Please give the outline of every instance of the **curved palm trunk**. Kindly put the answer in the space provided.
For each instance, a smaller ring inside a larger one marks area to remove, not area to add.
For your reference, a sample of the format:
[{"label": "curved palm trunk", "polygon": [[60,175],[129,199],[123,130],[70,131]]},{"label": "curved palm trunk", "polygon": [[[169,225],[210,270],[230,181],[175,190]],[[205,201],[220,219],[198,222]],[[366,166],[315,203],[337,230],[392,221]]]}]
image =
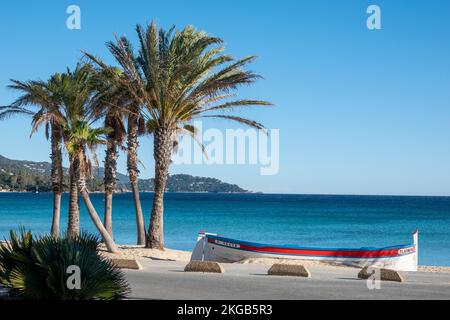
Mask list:
[{"label": "curved palm trunk", "polygon": [[80,161],[76,161],[77,166],[75,167],[75,171],[77,175],[78,187],[80,193],[83,199],[83,201],[87,209],[88,213],[99,232],[106,246],[108,251],[112,253],[117,253],[118,251],[117,247],[114,241],[102,223],[90,199],[85,177],[85,173],[84,164]]},{"label": "curved palm trunk", "polygon": [[105,160],[105,174],[104,178],[105,192],[105,206],[104,225],[109,234],[113,239],[112,216],[112,210],[113,194],[116,187],[117,175],[117,160],[118,156],[117,147],[116,143],[114,139],[114,135],[112,132],[108,137]]},{"label": "curved palm trunk", "polygon": [[78,160],[70,156],[69,182],[69,205],[68,226],[67,233],[68,237],[74,237],[79,235],[80,231],[79,203],[78,202],[78,188],[77,184],[76,171],[75,171],[78,166]]},{"label": "curved palm trunk", "polygon": [[52,125],[51,130],[51,174],[53,197],[53,213],[51,231],[51,236],[58,239],[60,232],[60,218],[61,196],[63,185],[62,158],[62,134],[61,130],[58,126]]},{"label": "curved palm trunk", "polygon": [[154,196],[147,242],[146,246],[150,248],[164,250],[163,218],[163,199],[167,181],[170,162],[173,146],[173,131],[163,127],[159,127],[155,129],[154,136],[154,147],[155,169],[155,177]]},{"label": "curved palm trunk", "polygon": [[138,161],[137,150],[139,145],[138,140],[138,126],[137,119],[135,115],[130,115],[128,119],[127,154],[127,168],[129,176],[131,187],[132,190],[136,216],[137,230],[137,245],[145,245],[145,241],[146,237],[145,232],[145,225],[140,199],[138,183],[139,170],[137,165]]}]

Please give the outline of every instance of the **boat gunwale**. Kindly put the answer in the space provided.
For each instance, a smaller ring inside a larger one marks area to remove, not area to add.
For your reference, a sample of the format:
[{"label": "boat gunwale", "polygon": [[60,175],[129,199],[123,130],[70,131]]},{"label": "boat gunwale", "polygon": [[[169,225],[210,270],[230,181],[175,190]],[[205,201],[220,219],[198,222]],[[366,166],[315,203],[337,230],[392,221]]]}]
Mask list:
[{"label": "boat gunwale", "polygon": [[[392,246],[388,247],[378,248],[327,248],[307,247],[303,247],[292,245],[272,245],[253,242],[243,241],[224,237],[211,234],[205,234],[206,239],[213,238],[217,240],[226,242],[235,243],[241,245],[251,246],[259,248],[271,248],[278,249],[276,248],[285,249],[302,250],[325,251],[364,251],[375,252],[387,250],[404,249],[414,247],[415,249],[416,245],[414,243],[410,244]],[[415,253],[416,251],[405,254],[400,254],[397,256],[404,256]],[[250,251],[258,252],[255,250],[249,250],[238,248],[232,248],[252,252]],[[301,255],[299,254],[290,254],[293,255]]]}]

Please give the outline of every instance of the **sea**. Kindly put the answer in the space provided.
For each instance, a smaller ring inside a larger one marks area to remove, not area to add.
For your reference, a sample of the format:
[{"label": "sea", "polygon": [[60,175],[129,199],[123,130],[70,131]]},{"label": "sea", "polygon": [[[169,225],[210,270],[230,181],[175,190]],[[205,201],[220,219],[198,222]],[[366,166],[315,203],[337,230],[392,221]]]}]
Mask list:
[{"label": "sea", "polygon": [[[171,249],[193,250],[199,229],[227,237],[266,244],[291,245],[324,248],[356,248],[382,247],[412,243],[412,234],[415,229],[419,228],[419,265],[431,265],[450,266],[450,197],[361,196],[331,195],[244,194],[186,193],[167,193],[165,196],[164,219],[165,246]],[[8,239],[10,229],[17,230],[22,226],[36,234],[49,233],[52,215],[52,193],[0,193],[0,239]],[[132,194],[115,194],[113,206],[113,227],[115,241],[120,244],[136,244],[136,225]],[[141,198],[146,224],[148,224],[153,193],[142,193]],[[96,233],[95,228],[81,202],[81,228],[86,231]],[[65,229],[67,225],[68,195],[64,193],[62,202],[61,217],[61,229]],[[91,198],[100,216],[103,217],[103,194],[92,194]]]}]

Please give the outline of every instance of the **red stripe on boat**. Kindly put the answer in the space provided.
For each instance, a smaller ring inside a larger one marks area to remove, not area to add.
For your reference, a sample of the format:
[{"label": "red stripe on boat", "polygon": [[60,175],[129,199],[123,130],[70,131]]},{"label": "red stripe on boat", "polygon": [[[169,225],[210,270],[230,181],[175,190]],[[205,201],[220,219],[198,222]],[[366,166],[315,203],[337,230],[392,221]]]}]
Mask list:
[{"label": "red stripe on boat", "polygon": [[[399,248],[392,249],[378,250],[328,250],[306,249],[283,248],[277,247],[259,247],[241,244],[233,243],[229,243],[235,246],[229,246],[222,244],[216,243],[216,239],[208,238],[208,242],[212,243],[226,247],[256,252],[277,254],[300,255],[309,256],[332,257],[366,258],[394,257],[399,256]],[[218,240],[218,241],[226,243],[226,241]],[[413,252],[415,252],[415,248],[413,248]]]}]

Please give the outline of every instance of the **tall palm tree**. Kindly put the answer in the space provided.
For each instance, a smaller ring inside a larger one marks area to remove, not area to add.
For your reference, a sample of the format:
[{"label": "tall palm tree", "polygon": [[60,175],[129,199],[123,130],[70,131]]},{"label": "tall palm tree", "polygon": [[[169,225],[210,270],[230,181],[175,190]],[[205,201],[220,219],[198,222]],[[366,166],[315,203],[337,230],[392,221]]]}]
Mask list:
[{"label": "tall palm tree", "polygon": [[92,100],[94,93],[94,89],[92,86],[92,80],[93,68],[89,65],[78,65],[72,73],[69,69],[63,76],[66,83],[62,107],[62,116],[60,120],[63,130],[64,145],[69,155],[70,167],[70,179],[71,183],[70,188],[76,188],[81,195],[84,203],[91,218],[102,237],[109,252],[117,252],[117,248],[112,238],[101,221],[90,199],[86,179],[92,175],[92,164],[88,152],[90,152],[98,164],[95,149],[97,145],[106,143],[104,136],[110,131],[105,128],[92,128],[92,124],[98,120],[92,109]]},{"label": "tall palm tree", "polygon": [[[0,120],[16,114],[23,114],[32,116],[32,135],[41,125],[45,126],[46,138],[51,140],[51,176],[53,196],[53,213],[51,229],[51,235],[58,238],[60,231],[60,219],[61,197],[63,189],[62,152],[62,130],[57,120],[59,116],[60,100],[60,84],[58,81],[59,75],[55,73],[48,82],[38,81],[31,81],[23,82],[16,80],[11,80],[12,84],[7,87],[20,92],[21,96],[9,106],[5,107],[0,107]],[[30,109],[31,105],[40,107],[37,111]]]},{"label": "tall palm tree", "polygon": [[117,118],[117,114],[114,114],[114,110],[111,110],[106,114],[104,126],[110,130],[107,136],[106,147],[106,151],[104,163],[105,170],[104,177],[105,199],[105,205],[104,224],[110,235],[113,237],[112,220],[112,212],[113,194],[116,188],[117,182],[117,169],[118,145],[121,144],[124,138],[124,124],[121,118]]},{"label": "tall palm tree", "polygon": [[[124,37],[108,43],[108,48],[123,69],[125,76],[115,78],[118,83],[127,86],[130,95],[138,105],[146,106],[147,130],[154,135],[155,183],[154,196],[146,246],[151,248],[164,249],[163,228],[163,199],[167,181],[171,155],[178,133],[183,132],[195,137],[198,130],[191,123],[196,118],[219,118],[233,121],[259,129],[264,129],[263,125],[255,121],[233,115],[217,114],[213,112],[228,110],[241,106],[266,106],[271,104],[265,101],[244,99],[232,100],[233,93],[239,86],[253,83],[261,76],[241,68],[256,59],[252,56],[237,60],[230,56],[223,54],[222,40],[189,26],[179,31],[158,29],[153,22],[145,30],[140,26],[136,26],[139,40],[139,53],[136,58],[129,41]],[[91,55],[86,55],[103,69],[107,67],[103,62]]]},{"label": "tall palm tree", "polygon": [[[106,144],[106,151],[104,163],[105,172],[104,175],[105,201],[104,225],[111,237],[113,237],[112,216],[112,211],[113,195],[117,185],[117,167],[118,149],[122,146],[126,136],[125,120],[128,113],[127,104],[127,100],[121,92],[120,88],[115,86],[104,72],[97,72],[93,78],[92,84],[97,91],[93,99],[92,107],[96,117],[104,119],[104,127],[108,129]],[[116,69],[111,71],[120,73],[120,70]]]},{"label": "tall palm tree", "polygon": [[[105,163],[108,162],[110,168],[113,168],[114,153],[112,150],[114,144],[122,143],[126,134],[127,146],[126,150],[127,156],[127,169],[129,176],[133,197],[135,210],[137,229],[137,245],[145,245],[145,226],[140,199],[138,183],[139,172],[138,165],[138,155],[137,151],[139,145],[138,136],[145,134],[145,120],[142,115],[141,109],[128,94],[127,87],[122,85],[122,83],[115,81],[115,77],[122,77],[124,74],[120,69],[104,65],[106,72],[101,70],[97,72],[95,87],[97,91],[95,106],[97,113],[105,113],[105,121],[109,122],[105,127],[113,127],[113,131],[109,135],[111,143],[108,143],[107,152]],[[105,226],[108,230],[112,230],[111,205],[105,205]],[[113,175],[111,169],[105,172],[105,186],[110,186],[109,189],[112,190]],[[112,202],[112,197],[106,194],[105,204]],[[126,117],[126,130],[124,124]]]},{"label": "tall palm tree", "polygon": [[142,115],[140,107],[138,104],[134,103],[130,105],[130,107],[127,122],[127,169],[133,196],[136,217],[137,229],[137,245],[145,245],[146,238],[145,225],[141,203],[138,182],[139,176],[138,161],[138,151],[139,145],[138,136],[145,134],[145,121]]}]

